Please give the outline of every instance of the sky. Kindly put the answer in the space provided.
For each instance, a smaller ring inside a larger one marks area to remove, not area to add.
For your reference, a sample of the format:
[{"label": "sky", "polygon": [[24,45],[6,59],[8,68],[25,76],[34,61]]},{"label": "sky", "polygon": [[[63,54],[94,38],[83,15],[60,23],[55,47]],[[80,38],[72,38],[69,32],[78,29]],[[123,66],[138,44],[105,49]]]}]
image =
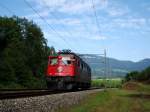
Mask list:
[{"label": "sky", "polygon": [[150,0],[0,0],[0,16],[9,16],[16,15],[20,17],[26,17],[27,19],[32,20],[41,27],[44,34],[44,36],[47,40],[48,46],[54,46],[57,51],[63,49],[70,49],[74,52],[84,54],[103,54],[105,48],[106,50],[107,56],[121,60],[126,60],[137,61],[141,60],[145,58],[150,58],[150,50],[149,52],[150,45]]}]

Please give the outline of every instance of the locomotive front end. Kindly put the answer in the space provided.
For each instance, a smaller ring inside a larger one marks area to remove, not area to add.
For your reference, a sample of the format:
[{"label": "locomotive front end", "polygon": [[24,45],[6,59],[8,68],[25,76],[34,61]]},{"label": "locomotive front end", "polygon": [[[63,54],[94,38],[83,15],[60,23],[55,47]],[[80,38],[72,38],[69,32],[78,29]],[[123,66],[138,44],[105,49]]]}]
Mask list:
[{"label": "locomotive front end", "polygon": [[71,87],[70,85],[74,80],[75,69],[74,64],[75,60],[74,60],[72,55],[67,55],[61,54],[57,56],[51,56],[49,57],[48,66],[46,77],[47,81],[47,84],[48,88],[57,89],[61,89],[68,88],[68,84],[70,88]]}]

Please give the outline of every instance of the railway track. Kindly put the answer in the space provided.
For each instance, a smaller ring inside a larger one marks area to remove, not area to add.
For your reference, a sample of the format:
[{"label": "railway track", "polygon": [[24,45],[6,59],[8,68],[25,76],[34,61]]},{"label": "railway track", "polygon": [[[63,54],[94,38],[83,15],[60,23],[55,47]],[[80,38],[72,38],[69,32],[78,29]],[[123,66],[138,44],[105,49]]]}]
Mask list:
[{"label": "railway track", "polygon": [[41,89],[40,91],[39,89],[37,90],[33,89],[35,90],[0,90],[0,99],[12,99],[16,98],[29,97],[36,96],[47,95],[54,94],[63,93],[66,91],[57,91],[42,89],[44,90]]},{"label": "railway track", "polygon": [[0,90],[0,100],[5,99],[11,99],[20,98],[29,97],[38,96],[47,95],[58,94],[62,93],[75,92],[90,90],[97,89],[101,89],[99,88],[91,88],[84,90],[80,89],[82,90],[66,91],[59,90],[55,91],[57,90],[53,91],[55,90],[41,89],[19,89],[21,90],[13,89],[8,89]]}]

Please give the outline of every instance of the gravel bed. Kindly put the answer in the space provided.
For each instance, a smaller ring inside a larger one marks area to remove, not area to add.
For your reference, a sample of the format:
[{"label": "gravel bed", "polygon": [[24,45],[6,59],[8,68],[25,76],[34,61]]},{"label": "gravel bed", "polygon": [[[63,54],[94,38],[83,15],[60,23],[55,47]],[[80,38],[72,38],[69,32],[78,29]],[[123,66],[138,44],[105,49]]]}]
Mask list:
[{"label": "gravel bed", "polygon": [[102,90],[98,89],[96,90],[89,90],[77,92],[64,93],[51,95],[40,96],[32,97],[22,98],[12,99],[8,99],[0,100],[0,112],[55,112],[62,108],[63,107],[68,107],[72,105],[77,104],[88,95]]}]

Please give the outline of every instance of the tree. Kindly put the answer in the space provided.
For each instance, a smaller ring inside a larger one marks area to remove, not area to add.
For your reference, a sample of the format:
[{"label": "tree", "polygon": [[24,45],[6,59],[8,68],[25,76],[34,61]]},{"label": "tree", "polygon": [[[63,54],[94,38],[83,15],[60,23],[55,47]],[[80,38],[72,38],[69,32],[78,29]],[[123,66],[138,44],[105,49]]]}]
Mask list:
[{"label": "tree", "polygon": [[45,39],[43,34],[40,28],[32,21],[28,21],[27,19],[23,18],[14,17],[7,18],[9,17],[0,17],[0,68],[0,84],[4,85],[8,85],[12,83],[15,83],[20,85],[23,87],[27,88],[31,88],[35,87],[38,88],[45,87],[45,81],[44,77],[45,71],[47,64],[47,58],[48,56],[50,51],[48,46],[47,45],[47,40]]},{"label": "tree", "polygon": [[139,75],[139,72],[137,71],[133,71],[129,73],[127,73],[127,75],[125,77],[126,81],[133,80],[137,80]]},{"label": "tree", "polygon": [[148,80],[150,80],[150,67],[147,68],[140,73],[139,80],[143,81]]},{"label": "tree", "polygon": [[150,80],[150,67],[149,67],[144,70],[140,72],[136,71],[131,72],[126,75],[125,78],[126,81],[134,80],[137,81],[145,81]]}]

